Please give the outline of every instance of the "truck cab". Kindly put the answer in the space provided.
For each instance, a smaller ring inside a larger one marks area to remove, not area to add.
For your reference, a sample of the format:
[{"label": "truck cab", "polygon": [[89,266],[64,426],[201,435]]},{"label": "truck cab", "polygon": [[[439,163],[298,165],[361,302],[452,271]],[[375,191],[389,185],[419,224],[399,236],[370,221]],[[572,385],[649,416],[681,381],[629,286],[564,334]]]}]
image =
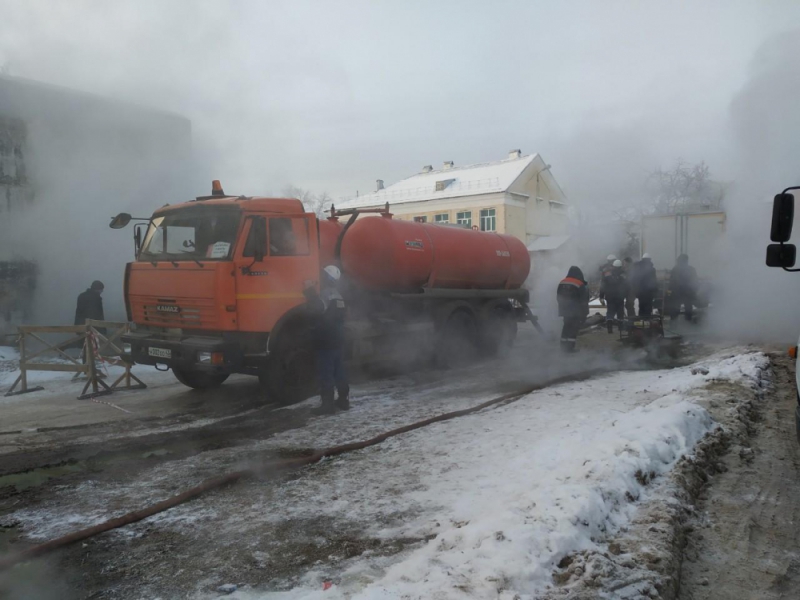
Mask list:
[{"label": "truck cab", "polygon": [[[794,195],[789,191],[800,189],[800,186],[793,186],[785,189],[782,193],[778,194],[774,197],[771,232],[771,241],[776,243],[769,244],[767,248],[766,263],[768,267],[780,268],[788,272],[798,272],[800,269],[794,268],[796,261],[796,245],[787,243],[791,239],[794,217]],[[800,369],[798,369],[798,347],[800,347],[800,338],[797,345],[791,349],[790,353],[795,359],[795,376],[797,401],[795,417],[797,439],[800,443]]]},{"label": "truck cab", "polygon": [[[309,350],[302,347],[302,336],[293,331],[291,348],[280,341],[289,330],[308,329],[304,289],[319,286],[320,260],[319,223],[314,213],[307,213],[298,199],[226,196],[216,181],[212,195],[160,208],[135,235],[137,249],[136,260],[126,265],[125,298],[128,317],[135,328],[122,339],[134,362],[172,369],[177,379],[189,387],[201,389],[219,385],[232,373],[256,374],[274,395],[292,395],[292,387],[307,385],[308,372],[297,364]],[[288,361],[296,372],[294,382],[286,381],[289,374],[274,364]],[[271,353],[282,353],[284,361],[268,360]]]}]

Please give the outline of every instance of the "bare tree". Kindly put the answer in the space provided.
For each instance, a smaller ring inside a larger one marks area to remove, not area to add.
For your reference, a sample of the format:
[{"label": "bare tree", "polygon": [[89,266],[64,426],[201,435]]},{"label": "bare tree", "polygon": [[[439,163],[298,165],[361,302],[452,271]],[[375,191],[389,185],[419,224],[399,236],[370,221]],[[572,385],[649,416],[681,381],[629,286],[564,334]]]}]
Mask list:
[{"label": "bare tree", "polygon": [[709,167],[703,162],[691,165],[679,159],[673,169],[665,170],[658,168],[648,177],[647,185],[651,198],[651,209],[657,214],[671,214],[717,210],[721,208],[725,192],[725,184],[712,180]]},{"label": "bare tree", "polygon": [[301,200],[306,210],[317,215],[318,218],[323,218],[326,211],[332,203],[332,199],[326,191],[319,194],[315,194],[309,190],[305,190],[296,186],[290,185],[283,189],[284,196]]}]

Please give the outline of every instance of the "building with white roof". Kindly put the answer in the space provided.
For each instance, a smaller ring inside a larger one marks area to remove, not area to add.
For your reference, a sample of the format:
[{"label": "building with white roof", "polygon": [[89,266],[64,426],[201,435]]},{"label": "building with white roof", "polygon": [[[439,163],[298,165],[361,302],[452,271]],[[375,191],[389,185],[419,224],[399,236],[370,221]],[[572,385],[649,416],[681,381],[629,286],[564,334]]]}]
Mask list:
[{"label": "building with white roof", "polygon": [[434,170],[430,165],[423,167],[422,171],[387,187],[379,179],[376,192],[336,203],[336,209],[355,208],[380,208],[388,202],[396,218],[446,224],[454,224],[516,236],[527,245],[543,236],[566,235],[568,227],[567,200],[548,166],[539,154],[523,155],[520,150],[512,150],[504,160],[459,167],[448,160],[441,169]]}]

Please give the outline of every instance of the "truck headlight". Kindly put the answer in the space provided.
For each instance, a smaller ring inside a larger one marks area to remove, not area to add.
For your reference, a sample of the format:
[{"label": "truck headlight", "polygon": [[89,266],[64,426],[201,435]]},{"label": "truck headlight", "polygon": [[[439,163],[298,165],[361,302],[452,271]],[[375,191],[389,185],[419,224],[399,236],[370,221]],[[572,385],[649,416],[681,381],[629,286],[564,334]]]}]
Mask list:
[{"label": "truck headlight", "polygon": [[197,354],[197,363],[202,364],[207,364],[211,365],[218,366],[224,365],[224,354],[221,352],[217,352],[199,351]]}]

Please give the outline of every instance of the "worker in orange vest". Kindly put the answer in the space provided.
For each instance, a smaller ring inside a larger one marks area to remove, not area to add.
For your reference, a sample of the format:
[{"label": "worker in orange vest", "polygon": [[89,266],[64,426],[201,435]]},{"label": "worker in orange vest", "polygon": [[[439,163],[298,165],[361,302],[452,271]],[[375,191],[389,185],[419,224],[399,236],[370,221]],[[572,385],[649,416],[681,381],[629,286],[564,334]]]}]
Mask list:
[{"label": "worker in orange vest", "polygon": [[557,298],[559,309],[559,314],[564,320],[561,337],[561,349],[565,352],[575,352],[578,333],[589,312],[589,290],[581,269],[576,266],[571,266],[566,277],[559,284],[557,290]]}]

